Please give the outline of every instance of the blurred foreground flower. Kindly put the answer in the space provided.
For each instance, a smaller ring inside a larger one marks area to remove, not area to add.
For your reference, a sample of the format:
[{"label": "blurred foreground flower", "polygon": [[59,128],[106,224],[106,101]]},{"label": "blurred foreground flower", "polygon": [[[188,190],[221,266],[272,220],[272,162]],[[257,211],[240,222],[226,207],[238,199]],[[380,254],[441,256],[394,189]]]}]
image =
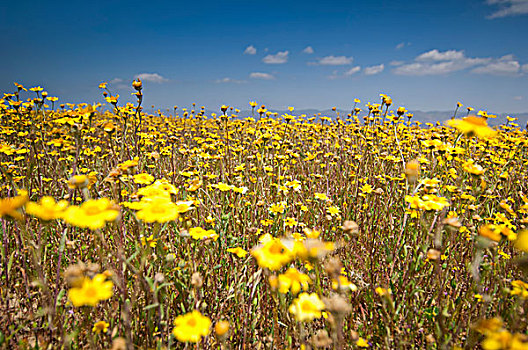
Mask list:
[{"label": "blurred foreground flower", "polygon": [[278,276],[279,293],[286,294],[290,289],[293,295],[298,294],[301,289],[307,290],[311,280],[309,276],[305,274],[300,272],[294,268],[289,268],[285,273]]},{"label": "blurred foreground flower", "polygon": [[417,180],[420,174],[420,164],[417,160],[414,160],[410,161],[406,164],[404,172],[409,183],[415,183]]},{"label": "blurred foreground flower", "polygon": [[335,244],[332,242],[326,242],[319,239],[312,239],[308,238],[302,242],[287,240],[286,239],[282,241],[292,252],[294,255],[302,260],[316,260],[322,258],[335,249]]},{"label": "blurred foreground flower", "polygon": [[93,230],[100,229],[105,226],[106,222],[113,221],[119,216],[119,211],[113,201],[112,201],[107,198],[103,198],[95,200],[89,200],[85,202],[80,206],[71,206],[64,211],[63,219],[71,225],[83,228],[89,228]]},{"label": "blurred foreground flower", "polygon": [[453,119],[446,122],[447,125],[455,128],[469,137],[474,136],[485,138],[491,138],[496,136],[497,132],[489,127],[488,127],[486,118],[479,117],[471,115],[462,119]]},{"label": "blurred foreground flower", "polygon": [[502,329],[499,331],[487,334],[485,340],[480,344],[484,350],[489,350],[512,349],[519,350],[528,349],[528,336],[519,333],[511,334],[508,330]]},{"label": "blurred foreground flower", "polygon": [[0,199],[0,218],[5,216],[9,216],[18,220],[20,220],[23,218],[22,214],[20,210],[26,203],[28,201],[28,197],[26,193],[15,197],[9,198]]},{"label": "blurred foreground flower", "polygon": [[80,286],[71,288],[68,292],[68,296],[70,300],[75,307],[86,306],[96,306],[100,301],[109,299],[113,293],[113,281],[107,281],[107,274],[96,274],[93,279],[85,277]]},{"label": "blurred foreground flower", "polygon": [[284,265],[290,262],[293,258],[291,251],[284,246],[280,239],[273,237],[269,235],[265,235],[270,237],[260,245],[254,248],[251,253],[255,258],[260,267],[267,268],[273,271],[278,270]]},{"label": "blurred foreground flower", "polygon": [[316,293],[309,294],[307,293],[301,293],[298,298],[294,299],[292,303],[289,308],[289,312],[295,315],[296,320],[301,322],[314,320],[312,319],[316,318],[320,318],[322,310],[324,310],[325,306],[323,302]]},{"label": "blurred foreground flower", "polygon": [[228,332],[230,327],[229,322],[225,320],[220,320],[222,321],[218,321],[215,326],[215,330],[216,336],[220,339],[226,339],[228,335]]},{"label": "blurred foreground flower", "polygon": [[172,332],[179,342],[191,342],[196,343],[200,341],[203,336],[207,336],[210,331],[211,321],[207,316],[203,316],[199,311],[195,310],[187,314],[178,316],[174,321],[174,325],[175,327]]},{"label": "blurred foreground flower", "polygon": [[469,159],[468,161],[463,164],[463,169],[467,172],[474,175],[478,176],[483,174],[485,171],[485,169],[474,161],[473,159]]},{"label": "blurred foreground flower", "polygon": [[149,223],[156,222],[163,223],[174,220],[178,217],[178,213],[177,206],[170,199],[170,197],[159,197],[149,198],[143,198],[141,202],[139,202],[143,204],[141,209],[137,213],[138,220],[139,219]]},{"label": "blurred foreground flower", "polygon": [[520,250],[524,252],[528,252],[528,230],[524,230],[520,232],[519,232],[516,240],[514,244],[515,247]]},{"label": "blurred foreground flower", "polygon": [[49,221],[61,218],[65,210],[68,206],[68,201],[62,200],[56,203],[54,197],[46,196],[41,198],[39,202],[30,202],[26,204],[26,213],[35,216],[44,221]]},{"label": "blurred foreground flower", "polygon": [[88,176],[83,174],[81,175],[75,175],[70,178],[67,183],[69,188],[72,189],[80,189],[88,187],[90,184],[90,180]]},{"label": "blurred foreground flower", "polygon": [[528,297],[528,284],[520,280],[516,280],[511,282],[512,290],[511,288],[510,295],[518,295],[519,297],[523,299],[527,299]]},{"label": "blurred foreground flower", "polygon": [[133,176],[134,182],[138,184],[141,184],[146,185],[150,184],[154,181],[154,177],[152,175],[145,173],[140,173],[142,174],[137,174]]}]

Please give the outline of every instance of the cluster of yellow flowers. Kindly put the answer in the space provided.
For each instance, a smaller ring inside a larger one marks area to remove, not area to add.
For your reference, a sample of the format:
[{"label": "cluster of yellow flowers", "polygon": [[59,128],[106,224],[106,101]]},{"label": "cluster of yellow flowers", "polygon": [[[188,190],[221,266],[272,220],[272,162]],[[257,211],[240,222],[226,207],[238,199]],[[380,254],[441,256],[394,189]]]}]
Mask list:
[{"label": "cluster of yellow flowers", "polygon": [[427,194],[422,196],[414,195],[415,196],[406,195],[405,201],[409,203],[411,208],[414,209],[430,210],[439,211],[450,205],[445,197],[440,197],[435,195]]},{"label": "cluster of yellow flowers", "polygon": [[528,336],[521,333],[511,333],[507,330],[503,328],[503,321],[498,318],[488,319],[480,320],[475,326],[475,328],[478,332],[483,334],[485,338],[481,344],[482,348],[486,350],[518,349],[519,350],[528,349]]},{"label": "cluster of yellow flowers", "polygon": [[70,224],[82,228],[99,229],[105,226],[106,222],[114,221],[119,215],[119,209],[112,201],[107,198],[86,201],[79,206],[70,206],[66,200],[62,200],[57,203],[54,198],[47,196],[43,197],[37,202],[32,202],[28,201],[27,193],[16,197],[1,200],[0,207],[3,212],[0,214],[10,216],[20,220],[23,218],[21,210],[24,206],[26,213],[36,217],[44,221],[49,221],[61,219]]},{"label": "cluster of yellow flowers", "polygon": [[148,223],[156,222],[161,223],[176,220],[180,214],[183,214],[193,209],[193,201],[183,201],[173,202],[170,195],[177,195],[178,192],[176,188],[165,180],[157,180],[152,184],[141,188],[137,191],[137,195],[141,200],[133,202],[124,202],[123,206],[136,211],[137,218]]}]

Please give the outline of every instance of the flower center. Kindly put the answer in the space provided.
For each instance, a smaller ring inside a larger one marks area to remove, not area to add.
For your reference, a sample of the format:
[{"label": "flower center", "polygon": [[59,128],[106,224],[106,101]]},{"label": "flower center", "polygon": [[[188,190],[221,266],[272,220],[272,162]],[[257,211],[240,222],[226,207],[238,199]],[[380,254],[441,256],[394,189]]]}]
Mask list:
[{"label": "flower center", "polygon": [[196,319],[194,318],[192,318],[188,320],[187,324],[191,327],[195,327],[197,324]]}]

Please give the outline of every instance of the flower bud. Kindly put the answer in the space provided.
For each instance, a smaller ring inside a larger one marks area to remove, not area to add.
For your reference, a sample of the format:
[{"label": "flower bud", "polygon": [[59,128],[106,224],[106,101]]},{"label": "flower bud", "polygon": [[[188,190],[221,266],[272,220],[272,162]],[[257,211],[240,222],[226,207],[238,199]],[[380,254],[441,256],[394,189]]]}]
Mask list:
[{"label": "flower bud", "polygon": [[215,326],[215,333],[218,338],[222,340],[226,338],[227,338],[228,333],[230,326],[228,321],[222,320],[218,322],[217,322]]}]

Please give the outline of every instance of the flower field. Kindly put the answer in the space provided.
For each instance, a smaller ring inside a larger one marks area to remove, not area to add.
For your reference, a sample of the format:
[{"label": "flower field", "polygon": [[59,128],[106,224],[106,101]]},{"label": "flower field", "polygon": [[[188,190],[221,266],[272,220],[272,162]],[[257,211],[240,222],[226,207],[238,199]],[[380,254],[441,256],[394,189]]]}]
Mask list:
[{"label": "flower field", "polygon": [[19,84],[0,100],[0,347],[14,349],[371,349],[451,349],[455,348],[528,349],[528,241],[527,132],[508,116],[507,123],[493,128],[487,124],[492,115],[458,103],[450,121],[422,125],[384,94],[368,105],[356,99],[348,115],[299,115],[292,108],[282,116],[251,100],[252,116],[242,115],[238,109],[223,105],[207,116],[204,107],[177,108],[169,113],[143,111],[143,84],[137,79],[130,88],[138,103],[123,105],[104,82],[99,86],[107,105],[63,104],[39,87],[27,88]]}]

